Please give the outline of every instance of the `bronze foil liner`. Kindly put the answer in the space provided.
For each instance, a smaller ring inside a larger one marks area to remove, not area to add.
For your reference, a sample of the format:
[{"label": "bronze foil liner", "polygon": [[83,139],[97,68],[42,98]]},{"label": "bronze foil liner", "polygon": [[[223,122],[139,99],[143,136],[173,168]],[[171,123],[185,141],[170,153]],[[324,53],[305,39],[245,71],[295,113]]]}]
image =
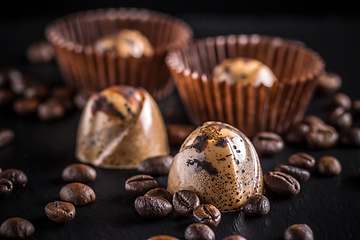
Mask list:
[{"label": "bronze foil liner", "polygon": [[[66,83],[78,89],[87,89],[93,91],[100,91],[112,85],[127,85],[144,88],[158,101],[170,95],[174,85],[164,60],[169,50],[186,45],[192,40],[193,31],[185,22],[170,15],[145,9],[125,8],[102,9],[92,10],[70,14],[54,20],[45,27],[45,37],[54,47],[57,64]],[[148,38],[154,48],[154,56],[143,56],[139,58],[129,57],[125,58],[113,53],[99,53],[94,51],[94,43],[100,38],[106,35],[115,33],[124,28],[138,30]]]},{"label": "bronze foil liner", "polygon": [[[227,123],[236,127],[251,138],[256,133],[262,131],[271,131],[280,134],[286,133],[289,128],[301,120],[312,97],[317,84],[317,79],[324,69],[324,62],[318,54],[299,41],[270,36],[264,36],[255,34],[249,35],[242,34],[212,37],[197,40],[186,47],[170,51],[166,58],[166,63],[173,77],[182,101],[189,117],[193,124],[201,125],[207,121],[219,121]],[[217,82],[212,79],[212,72],[214,67],[225,59],[225,58],[248,57],[256,59],[270,67],[278,79],[272,87],[247,85],[242,85],[238,83],[232,85],[225,82]]]}]

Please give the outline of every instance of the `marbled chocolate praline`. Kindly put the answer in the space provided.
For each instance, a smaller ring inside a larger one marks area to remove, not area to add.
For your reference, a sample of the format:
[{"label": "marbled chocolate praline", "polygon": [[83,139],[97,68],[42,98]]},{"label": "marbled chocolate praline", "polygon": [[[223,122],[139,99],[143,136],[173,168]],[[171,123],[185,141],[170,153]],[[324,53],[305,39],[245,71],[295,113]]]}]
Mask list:
[{"label": "marbled chocolate praline", "polygon": [[236,211],[242,209],[247,198],[255,194],[263,194],[263,176],[261,167],[258,156],[250,140],[241,132],[237,129],[225,123],[208,121],[193,131],[183,143],[179,152],[174,158],[168,176],[168,191],[173,194],[181,190],[191,190],[199,196],[201,203],[208,203],[213,205],[222,212]]},{"label": "marbled chocolate praline", "polygon": [[98,93],[94,93],[89,99],[82,113],[78,129],[77,136],[76,156],[82,162],[91,164],[98,167],[113,168],[136,168],[141,161],[147,158],[163,155],[167,155],[170,153],[166,129],[161,113],[155,101],[147,91],[141,88],[136,88],[124,85],[114,85]]}]

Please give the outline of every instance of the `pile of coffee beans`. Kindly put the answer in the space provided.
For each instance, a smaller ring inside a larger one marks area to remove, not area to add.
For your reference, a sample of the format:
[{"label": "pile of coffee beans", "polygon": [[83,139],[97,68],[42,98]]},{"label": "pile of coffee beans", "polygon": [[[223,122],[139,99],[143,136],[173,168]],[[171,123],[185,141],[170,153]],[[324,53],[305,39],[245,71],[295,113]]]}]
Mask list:
[{"label": "pile of coffee beans", "polygon": [[327,149],[332,147],[339,143],[345,146],[360,147],[360,128],[353,126],[353,118],[359,114],[360,100],[356,100],[352,101],[349,96],[343,93],[336,93],[331,100],[325,121],[318,117],[313,115],[305,116],[301,122],[289,129],[284,138],[286,143],[295,144],[305,143],[310,147],[314,149]]},{"label": "pile of coffee beans", "polygon": [[48,218],[53,221],[59,223],[65,223],[71,221],[75,216],[76,211],[75,206],[84,206],[92,202],[96,199],[96,195],[93,189],[84,183],[87,183],[95,180],[97,176],[96,170],[92,167],[88,165],[81,163],[75,163],[69,165],[63,169],[62,174],[62,179],[67,182],[71,182],[66,185],[62,187],[59,194],[62,201],[56,201],[48,203],[45,207],[45,213]]},{"label": "pile of coffee beans", "polygon": [[26,174],[21,170],[17,169],[8,169],[4,171],[0,168],[0,199],[8,196],[12,193],[14,188],[18,188],[23,187],[27,184],[28,179]]},{"label": "pile of coffee beans", "polygon": [[[0,229],[0,236],[11,239],[23,239],[33,234],[35,230],[34,226],[28,221],[22,218],[14,217],[8,219],[1,224]],[[23,187],[27,184],[28,179],[26,174],[22,170],[16,169],[8,169],[4,171],[0,168],[0,200],[9,196],[13,192],[14,188],[18,188]]]},{"label": "pile of coffee beans", "polygon": [[35,115],[42,121],[51,121],[63,118],[67,112],[72,110],[76,107],[79,109],[83,109],[89,97],[91,96],[92,92],[85,90],[81,90],[77,91],[67,86],[50,86],[41,83],[32,76],[23,73],[19,70],[15,68],[8,69],[0,69],[0,108],[11,107],[17,115],[24,117],[26,116]]}]

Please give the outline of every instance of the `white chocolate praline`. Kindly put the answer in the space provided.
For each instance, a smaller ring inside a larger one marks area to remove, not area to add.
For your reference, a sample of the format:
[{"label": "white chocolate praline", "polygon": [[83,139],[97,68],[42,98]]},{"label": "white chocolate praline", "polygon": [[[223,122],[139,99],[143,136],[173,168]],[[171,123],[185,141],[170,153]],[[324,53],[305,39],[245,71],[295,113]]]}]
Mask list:
[{"label": "white chocolate praline", "polygon": [[212,204],[222,212],[236,211],[242,209],[245,202],[250,196],[263,193],[263,177],[262,170],[257,153],[250,140],[241,132],[237,129],[227,124],[219,122],[206,122],[191,133],[183,143],[178,153],[174,158],[169,172],[167,189],[172,194],[182,190],[189,190],[194,192],[199,196],[201,203],[208,203]]},{"label": "white chocolate praline", "polygon": [[112,86],[98,93],[93,94],[88,101],[82,113],[77,131],[76,148],[76,157],[82,162],[91,164],[98,167],[111,168],[136,168],[142,160],[151,157],[162,155],[168,155],[170,152],[169,148],[166,128],[160,111],[155,101],[147,91],[141,88],[136,89],[132,86]]},{"label": "white chocolate praline", "polygon": [[105,36],[97,41],[95,44],[95,50],[100,53],[109,52],[116,52],[122,57],[126,58],[131,56],[135,58],[139,58],[144,55],[147,56],[151,56],[154,54],[154,50],[151,44],[147,38],[140,32],[136,30],[124,29],[119,32],[115,34],[112,34]]},{"label": "white chocolate praline", "polygon": [[277,79],[276,77],[270,68],[261,62],[255,59],[249,58],[240,57],[236,58],[231,58],[223,60],[220,64],[215,67],[213,71],[213,77],[215,81],[224,81],[230,84],[234,84],[239,82],[243,85],[251,84],[256,87],[262,84],[267,87],[271,87]]}]

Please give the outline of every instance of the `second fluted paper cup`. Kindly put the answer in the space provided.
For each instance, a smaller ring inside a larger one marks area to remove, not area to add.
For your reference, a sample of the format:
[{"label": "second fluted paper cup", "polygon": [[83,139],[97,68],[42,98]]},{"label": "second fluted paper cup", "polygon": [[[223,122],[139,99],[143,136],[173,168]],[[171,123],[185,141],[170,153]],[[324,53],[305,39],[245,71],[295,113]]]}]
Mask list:
[{"label": "second fluted paper cup", "polygon": [[[188,46],[169,52],[166,59],[167,65],[175,81],[179,94],[192,123],[198,125],[210,120],[225,122],[238,128],[249,137],[260,131],[270,131],[283,134],[293,125],[301,120],[312,97],[317,84],[317,78],[324,70],[324,62],[318,54],[299,41],[270,36],[255,35],[242,35],[234,35],[211,37],[197,40]],[[251,84],[243,85],[239,83],[232,84],[213,80],[212,70],[226,58],[245,57],[257,59],[269,67],[278,79],[272,86],[268,87],[263,85],[255,86]]]},{"label": "second fluted paper cup", "polygon": [[[193,36],[193,31],[185,22],[170,15],[145,9],[125,8],[113,8],[92,10],[70,14],[54,20],[45,27],[45,37],[54,46],[58,66],[66,82],[73,87],[80,89],[88,89],[92,91],[100,91],[110,86],[119,84],[145,88],[156,100],[161,100],[170,94],[173,88],[173,82],[164,60],[166,55],[170,49],[181,47],[189,43]],[[94,42],[107,35],[116,33],[123,29],[137,30],[142,33],[150,42],[154,48],[153,56],[129,57],[123,57],[117,54],[107,52],[101,53],[95,51]]]}]

